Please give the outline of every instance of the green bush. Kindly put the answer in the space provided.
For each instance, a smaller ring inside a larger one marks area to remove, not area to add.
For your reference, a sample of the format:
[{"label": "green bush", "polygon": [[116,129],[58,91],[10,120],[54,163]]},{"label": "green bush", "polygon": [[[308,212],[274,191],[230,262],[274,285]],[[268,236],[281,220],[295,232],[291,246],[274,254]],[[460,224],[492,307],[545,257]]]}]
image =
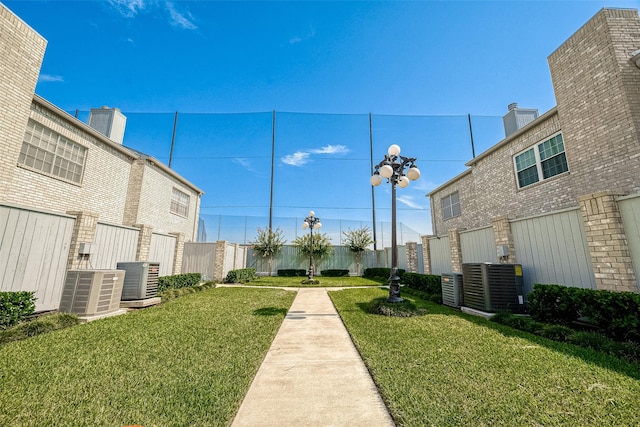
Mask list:
[{"label": "green bush", "polygon": [[348,277],[349,275],[349,271],[347,268],[346,270],[342,269],[328,269],[326,270],[322,270],[321,272],[321,276],[330,277]]},{"label": "green bush", "polygon": [[281,269],[277,270],[277,275],[281,277],[302,277],[306,276],[306,270],[302,269]]},{"label": "green bush", "polygon": [[[363,277],[373,279],[389,279],[391,271],[391,268],[366,268],[363,273]],[[405,272],[405,269],[398,269],[398,275],[402,278]]]},{"label": "green bush", "polygon": [[186,273],[177,275],[165,276],[159,277],[158,282],[158,292],[162,292],[168,289],[177,289],[194,286],[198,285],[201,281],[201,273]]},{"label": "green bush", "polygon": [[187,294],[198,292],[208,289],[215,288],[216,285],[215,282],[210,281],[198,286],[176,289],[169,289],[158,294],[161,298],[163,303]]},{"label": "green bush", "polygon": [[27,338],[60,329],[71,327],[80,323],[77,315],[68,313],[58,313],[56,314],[46,315],[27,321],[21,323],[16,326],[0,331],[0,344],[6,343]]},{"label": "green bush", "polygon": [[35,300],[36,302],[35,292],[23,291],[16,292],[0,292],[0,329],[5,329],[15,325],[28,316],[32,315],[35,310]]},{"label": "green bush", "polygon": [[242,269],[233,270],[229,271],[224,281],[226,283],[246,283],[256,279],[257,277],[255,268],[246,268]]},{"label": "green bush", "polygon": [[549,285],[535,284],[534,289],[528,296],[528,309],[531,316],[535,319],[543,322],[567,325],[571,325],[580,320],[591,325],[605,335],[615,340],[640,342],[640,294],[628,292],[616,292],[567,287],[556,285]]},{"label": "green bush", "polygon": [[430,294],[441,294],[441,276],[437,275],[431,275],[408,272],[402,274],[402,284],[403,284],[413,289],[421,290]]}]

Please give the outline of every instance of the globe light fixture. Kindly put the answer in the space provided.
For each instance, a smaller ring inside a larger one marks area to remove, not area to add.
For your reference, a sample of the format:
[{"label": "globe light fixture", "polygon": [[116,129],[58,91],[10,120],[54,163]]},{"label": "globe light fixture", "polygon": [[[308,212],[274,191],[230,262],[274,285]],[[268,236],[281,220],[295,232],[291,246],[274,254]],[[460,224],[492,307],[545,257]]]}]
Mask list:
[{"label": "globe light fixture", "polygon": [[[396,144],[392,144],[388,149],[387,153],[382,161],[374,167],[374,172],[370,180],[371,185],[376,186],[382,184],[382,178],[386,178],[392,185],[392,219],[391,217],[392,229],[391,237],[392,243],[392,266],[389,281],[389,296],[387,300],[390,302],[399,302],[403,301],[400,295],[400,278],[398,275],[398,254],[396,230],[396,185],[402,188],[406,188],[410,182],[420,178],[420,172],[415,164],[416,158],[412,158],[400,156],[401,151],[400,146]],[[408,165],[408,170],[405,175],[405,169]]]},{"label": "globe light fixture", "polygon": [[[308,227],[310,231],[309,263],[308,278],[309,283],[313,283],[314,277],[313,252],[313,229],[321,229],[322,225],[319,218],[315,216],[314,211],[310,211],[308,216],[303,221],[302,228],[306,230]],[[373,183],[373,176],[372,181]]]}]

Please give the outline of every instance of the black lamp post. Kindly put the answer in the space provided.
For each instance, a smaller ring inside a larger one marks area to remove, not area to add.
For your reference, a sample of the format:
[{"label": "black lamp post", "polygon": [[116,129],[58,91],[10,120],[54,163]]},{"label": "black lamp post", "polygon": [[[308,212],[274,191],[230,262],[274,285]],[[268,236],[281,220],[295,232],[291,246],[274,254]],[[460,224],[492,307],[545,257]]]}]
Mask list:
[{"label": "black lamp post", "polygon": [[309,228],[310,232],[310,241],[309,262],[308,281],[312,283],[314,279],[313,252],[313,229],[319,229],[322,225],[319,218],[315,216],[314,211],[310,211],[308,217],[306,217],[302,225],[302,228],[305,229]]},{"label": "black lamp post", "polygon": [[[420,172],[415,164],[416,158],[412,158],[400,156],[400,147],[394,143],[388,149],[388,153],[380,163],[375,166],[374,173],[370,180],[371,184],[375,186],[381,185],[382,177],[386,178],[392,184],[392,232],[391,236],[392,242],[392,266],[389,281],[389,302],[400,302],[404,300],[400,296],[400,278],[398,275],[398,254],[396,234],[396,184],[402,188],[408,187],[409,180],[417,180],[420,176]],[[407,172],[405,176],[405,168],[410,166]]]}]

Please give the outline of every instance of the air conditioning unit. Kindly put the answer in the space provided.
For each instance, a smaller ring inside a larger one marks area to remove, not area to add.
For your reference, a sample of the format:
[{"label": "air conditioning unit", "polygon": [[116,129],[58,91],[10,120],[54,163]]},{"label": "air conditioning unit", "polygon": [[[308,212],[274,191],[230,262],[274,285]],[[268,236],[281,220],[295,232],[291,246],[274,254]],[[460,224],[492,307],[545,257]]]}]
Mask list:
[{"label": "air conditioning unit", "polygon": [[461,273],[448,273],[441,275],[442,301],[446,305],[458,308],[463,304],[463,277]]},{"label": "air conditioning unit", "polygon": [[117,263],[117,269],[126,271],[124,281],[121,301],[139,300],[156,297],[157,293],[160,263],[145,261],[143,262],[121,262]]},{"label": "air conditioning unit", "polygon": [[91,316],[107,314],[119,310],[125,272],[120,270],[69,270],[66,274],[62,296],[59,310],[62,312],[74,313],[83,316]]},{"label": "air conditioning unit", "polygon": [[463,289],[464,306],[487,312],[495,312],[503,310],[520,313],[525,311],[524,298],[524,286],[521,264],[481,263],[467,263],[462,265],[463,279],[464,284]]}]

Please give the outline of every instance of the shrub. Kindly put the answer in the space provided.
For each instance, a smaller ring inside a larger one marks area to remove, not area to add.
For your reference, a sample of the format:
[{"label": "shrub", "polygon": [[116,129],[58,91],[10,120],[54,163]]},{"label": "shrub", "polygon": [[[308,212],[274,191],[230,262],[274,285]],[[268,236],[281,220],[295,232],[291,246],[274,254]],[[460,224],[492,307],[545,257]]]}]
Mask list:
[{"label": "shrub", "polygon": [[36,302],[35,292],[23,291],[16,292],[0,292],[0,329],[4,329],[15,325],[28,316],[32,315],[35,310],[35,300]]},{"label": "shrub", "polygon": [[538,332],[539,335],[552,340],[557,341],[567,341],[572,334],[576,333],[576,331],[567,326],[561,325],[544,325]]},{"label": "shrub", "polygon": [[277,275],[281,277],[301,277],[306,276],[306,270],[302,269],[280,269],[277,271]]},{"label": "shrub", "polygon": [[326,270],[322,270],[321,272],[321,276],[330,277],[348,277],[349,275],[349,271],[348,269],[344,270],[342,269],[328,269]]},{"label": "shrub", "polygon": [[441,276],[437,275],[431,275],[408,272],[402,274],[402,283],[411,288],[419,290],[426,292],[430,294],[441,294]]},{"label": "shrub", "polygon": [[407,300],[397,303],[388,302],[386,298],[378,298],[370,302],[368,310],[371,313],[385,316],[396,317],[410,317],[427,314],[425,309],[418,309],[414,303]]},{"label": "shrub", "polygon": [[567,287],[556,285],[547,285],[535,284],[534,289],[528,296],[528,309],[532,317],[543,322],[568,325],[574,324],[578,320],[585,321],[607,336],[616,340],[623,341],[630,340],[640,344],[640,294],[628,292],[616,292]]},{"label": "shrub", "polygon": [[[373,279],[389,279],[391,270],[390,268],[366,268],[363,273],[363,277]],[[402,278],[405,272],[405,269],[398,269],[398,275]]]},{"label": "shrub", "polygon": [[226,283],[244,283],[249,282],[256,279],[257,277],[255,268],[246,268],[242,269],[233,270],[229,271],[224,281]]},{"label": "shrub", "polygon": [[186,287],[191,287],[199,284],[201,280],[201,273],[186,273],[182,274],[167,276],[163,276],[158,278],[158,292],[164,291],[168,289],[178,289]]},{"label": "shrub", "polygon": [[4,330],[0,330],[0,344],[27,338],[56,330],[70,327],[80,323],[77,315],[68,313],[56,313],[58,314],[46,315],[21,323],[16,326]]}]

